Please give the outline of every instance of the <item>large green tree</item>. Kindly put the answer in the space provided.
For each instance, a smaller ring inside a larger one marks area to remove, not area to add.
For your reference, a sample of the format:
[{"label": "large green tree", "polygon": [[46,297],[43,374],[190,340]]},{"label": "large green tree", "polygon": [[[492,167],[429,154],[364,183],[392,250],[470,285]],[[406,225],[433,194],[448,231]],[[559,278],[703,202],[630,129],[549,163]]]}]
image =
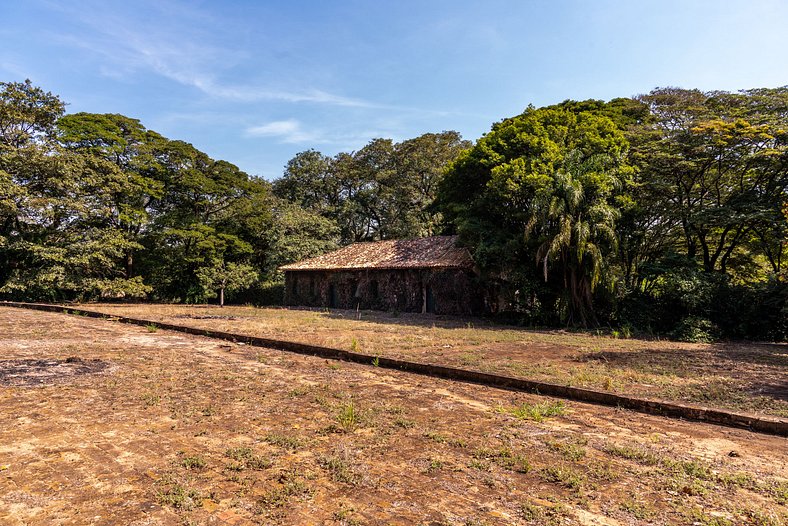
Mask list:
[{"label": "large green tree", "polygon": [[[447,218],[471,247],[488,278],[515,281],[520,290],[535,290],[542,308],[560,311],[565,323],[585,325],[595,322],[592,292],[602,280],[608,261],[616,251],[615,222],[618,216],[616,197],[623,189],[631,172],[625,161],[627,142],[615,123],[606,116],[593,112],[554,107],[539,109],[529,108],[523,114],[500,122],[452,165],[442,183],[440,204]],[[548,286],[539,288],[532,281],[540,275]]]}]

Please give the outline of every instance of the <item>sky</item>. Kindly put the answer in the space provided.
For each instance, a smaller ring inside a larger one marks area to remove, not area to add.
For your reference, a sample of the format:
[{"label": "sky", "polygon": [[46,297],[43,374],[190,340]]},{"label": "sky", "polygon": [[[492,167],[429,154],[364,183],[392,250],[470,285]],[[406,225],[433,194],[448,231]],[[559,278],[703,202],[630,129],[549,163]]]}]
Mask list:
[{"label": "sky", "polygon": [[229,160],[251,175],[271,180],[282,175],[284,166],[296,153],[313,148],[328,155],[357,150],[377,136],[399,141],[427,133],[453,129],[474,142],[497,121],[520,113],[530,104],[541,106],[572,99],[608,99],[638,95],[665,86],[727,91],[788,85],[788,1],[782,0],[574,0],[357,0],[224,1],[141,0],[0,0],[0,82],[29,80],[68,103],[67,112],[116,113],[139,119],[144,126],[169,138],[187,141],[216,159]]}]

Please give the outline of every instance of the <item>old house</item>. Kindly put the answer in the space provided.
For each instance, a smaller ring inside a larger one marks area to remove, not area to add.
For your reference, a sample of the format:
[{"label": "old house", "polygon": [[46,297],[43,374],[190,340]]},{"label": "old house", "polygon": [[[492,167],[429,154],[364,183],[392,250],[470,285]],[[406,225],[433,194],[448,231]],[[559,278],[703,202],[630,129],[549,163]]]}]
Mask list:
[{"label": "old house", "polygon": [[483,295],[480,291],[473,261],[468,250],[457,245],[457,236],[436,236],[417,239],[356,243],[320,256],[281,267],[285,274],[285,305],[300,306],[384,310],[445,314],[468,314],[481,312],[483,307]]}]

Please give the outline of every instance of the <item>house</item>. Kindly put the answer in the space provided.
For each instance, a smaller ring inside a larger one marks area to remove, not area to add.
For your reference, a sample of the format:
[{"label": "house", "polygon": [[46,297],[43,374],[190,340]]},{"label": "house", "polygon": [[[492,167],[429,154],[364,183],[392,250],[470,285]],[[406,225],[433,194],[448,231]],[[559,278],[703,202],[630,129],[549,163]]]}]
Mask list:
[{"label": "house", "polygon": [[484,302],[473,260],[468,250],[457,245],[457,236],[436,236],[416,239],[356,243],[320,256],[280,267],[285,274],[285,305],[355,309],[365,309],[444,314],[476,314],[482,312]]}]

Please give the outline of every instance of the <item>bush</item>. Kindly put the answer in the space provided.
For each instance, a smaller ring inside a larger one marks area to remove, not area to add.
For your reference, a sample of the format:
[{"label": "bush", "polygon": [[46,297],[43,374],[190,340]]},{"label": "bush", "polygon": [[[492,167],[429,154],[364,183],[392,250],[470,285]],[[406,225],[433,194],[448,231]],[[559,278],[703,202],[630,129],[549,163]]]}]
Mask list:
[{"label": "bush", "polygon": [[695,316],[688,316],[681,321],[671,333],[671,337],[676,340],[681,341],[697,343],[710,343],[719,338],[719,330],[716,325],[707,319]]},{"label": "bush", "polygon": [[235,294],[230,297],[231,301],[235,303],[246,304],[250,304],[258,306],[281,306],[284,302],[284,282],[280,281],[262,281],[254,284],[250,287],[242,292]]}]

